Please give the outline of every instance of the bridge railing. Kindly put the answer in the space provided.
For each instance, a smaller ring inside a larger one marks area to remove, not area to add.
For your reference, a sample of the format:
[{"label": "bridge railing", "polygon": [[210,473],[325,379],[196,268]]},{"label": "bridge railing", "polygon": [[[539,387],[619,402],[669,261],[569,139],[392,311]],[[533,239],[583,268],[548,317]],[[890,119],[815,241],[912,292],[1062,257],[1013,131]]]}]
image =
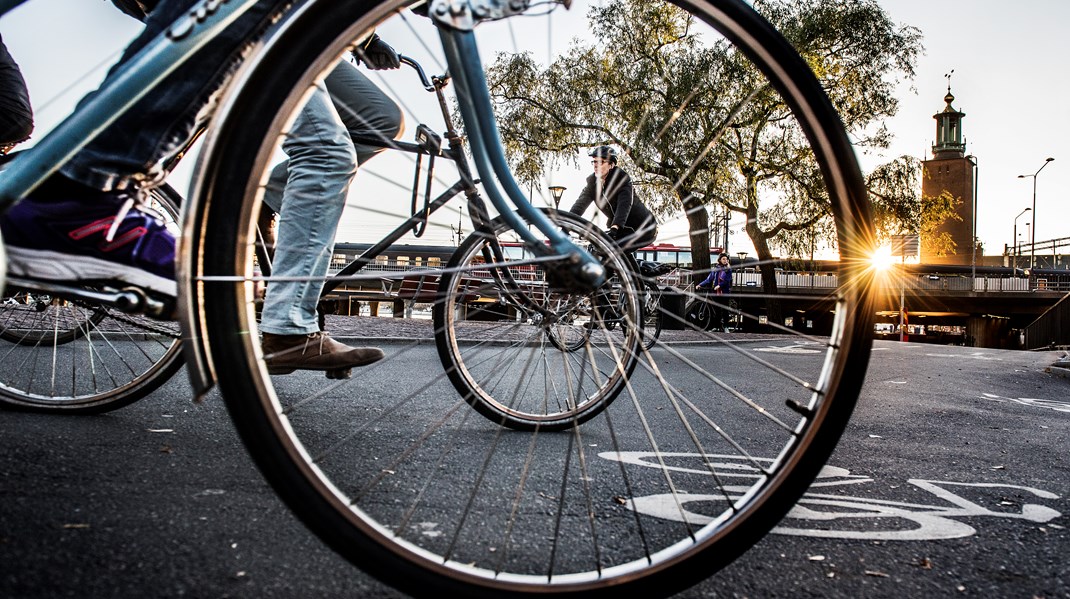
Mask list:
[{"label": "bridge railing", "polygon": [[1070,292],[1023,330],[1024,349],[1039,349],[1060,346],[1064,347],[1070,345]]},{"label": "bridge railing", "polygon": [[[908,292],[939,292],[1026,293],[1034,291],[1070,291],[1070,282],[1059,282],[1046,280],[1042,278],[984,276],[972,277],[959,275],[925,274],[910,273],[902,277],[891,277],[883,282],[882,287],[888,290],[897,291],[904,289]],[[777,273],[777,288],[783,290],[819,289],[824,290],[835,289],[839,284],[837,275],[828,273]],[[733,272],[733,286],[738,288],[762,289],[762,276],[760,272]]]},{"label": "bridge railing", "polygon": [[[967,276],[959,274],[929,274],[909,273],[901,277],[894,276],[884,280],[883,287],[891,292],[904,289],[908,292],[962,292],[995,293],[1027,293],[1035,291],[1060,292],[1070,292],[1070,281],[1055,281],[1045,277]],[[837,274],[818,271],[814,272],[778,272],[776,276],[778,289],[798,291],[810,289],[824,291],[835,289],[839,283]],[[388,261],[370,264],[362,271],[362,275],[372,277],[397,278],[402,274],[412,270],[427,270],[429,265]],[[750,289],[756,291],[762,290],[762,274],[755,270],[734,270],[733,275],[733,287],[743,293]],[[657,279],[664,286],[684,287],[691,280],[690,271],[679,269]],[[361,283],[350,283],[351,287],[360,287]]]}]

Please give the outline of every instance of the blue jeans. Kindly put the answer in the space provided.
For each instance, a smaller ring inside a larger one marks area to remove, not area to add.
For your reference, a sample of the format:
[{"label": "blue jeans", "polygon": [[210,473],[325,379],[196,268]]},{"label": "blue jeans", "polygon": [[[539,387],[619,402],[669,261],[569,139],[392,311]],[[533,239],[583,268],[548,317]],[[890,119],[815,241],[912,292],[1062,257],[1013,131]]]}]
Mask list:
[{"label": "blue jeans", "polygon": [[274,168],[265,192],[264,203],[279,214],[271,271],[273,277],[310,277],[307,281],[269,281],[260,327],[262,331],[275,334],[308,334],[319,330],[316,308],[332,256],[336,231],[346,201],[348,189],[359,165],[383,150],[381,146],[362,145],[351,137],[356,135],[383,136],[384,142],[398,136],[402,129],[402,115],[396,104],[349,62],[342,61],[325,79],[298,116],[283,145],[288,158]]},{"label": "blue jeans", "polygon": [[[204,110],[241,62],[251,42],[264,32],[276,7],[286,0],[261,0],[166,79],[161,84],[61,168],[61,174],[90,187],[108,191],[162,182],[167,175],[162,165],[182,149],[205,118]],[[126,49],[120,60],[109,72],[108,77],[114,77],[118,69],[177,18],[195,4],[197,0],[162,0],[146,20],[146,28]]]}]

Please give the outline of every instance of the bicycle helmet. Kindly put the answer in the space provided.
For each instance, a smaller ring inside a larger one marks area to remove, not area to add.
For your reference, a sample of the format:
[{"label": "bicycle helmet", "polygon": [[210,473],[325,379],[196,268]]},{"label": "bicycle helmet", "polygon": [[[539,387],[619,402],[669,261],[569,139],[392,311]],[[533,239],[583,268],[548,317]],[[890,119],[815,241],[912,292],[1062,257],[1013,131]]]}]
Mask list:
[{"label": "bicycle helmet", "polygon": [[617,151],[609,145],[603,145],[595,148],[589,152],[589,157],[596,157],[609,160],[611,164],[616,164],[617,160]]}]

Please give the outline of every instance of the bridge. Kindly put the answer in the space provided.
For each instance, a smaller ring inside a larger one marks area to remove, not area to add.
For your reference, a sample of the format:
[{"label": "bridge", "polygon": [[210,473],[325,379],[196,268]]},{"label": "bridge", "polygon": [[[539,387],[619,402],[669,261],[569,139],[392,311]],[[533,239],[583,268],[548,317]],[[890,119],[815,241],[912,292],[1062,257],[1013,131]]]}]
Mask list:
[{"label": "bridge", "polygon": [[[1070,291],[1070,268],[1042,268],[1032,271],[987,265],[974,267],[921,265],[908,265],[889,270],[891,276],[882,279],[877,292],[877,337],[899,338],[900,305],[911,340],[961,344],[997,348],[1018,348],[1020,332]],[[759,331],[771,329],[769,300],[778,301],[781,321],[775,324],[819,335],[830,333],[832,297],[839,284],[835,262],[814,263],[814,270],[777,270],[777,296],[765,296],[761,276],[753,262],[733,264],[733,298],[738,309],[750,317],[735,320],[738,329]],[[351,281],[339,287],[330,298],[333,313],[358,315],[361,304],[371,304],[371,314],[380,314],[379,306],[390,307],[389,314],[411,316],[415,307],[433,302],[437,286],[427,278],[446,262],[453,248],[437,248],[429,255],[428,248],[403,246],[397,250],[398,256],[384,256],[361,271],[362,280]],[[659,279],[665,291],[665,307],[682,316],[686,298],[681,291],[691,280],[691,271],[681,268]],[[337,255],[339,267],[359,255],[359,248],[346,248]],[[1049,266],[1038,257],[1037,266]]]},{"label": "bridge", "polygon": [[[942,272],[928,268],[926,272],[893,272],[891,276],[879,279],[876,293],[877,335],[898,339],[901,307],[910,340],[962,344],[998,348],[1013,348],[1019,345],[1018,333],[1070,292],[1070,270],[1064,275],[1046,275],[1012,276],[992,274],[977,276],[960,272]],[[827,272],[777,273],[777,295],[784,326],[826,334],[831,326],[832,297],[839,284],[837,275]],[[770,298],[764,292],[761,273],[745,270],[734,274],[733,294],[742,312],[761,315],[769,309],[765,305]]]}]

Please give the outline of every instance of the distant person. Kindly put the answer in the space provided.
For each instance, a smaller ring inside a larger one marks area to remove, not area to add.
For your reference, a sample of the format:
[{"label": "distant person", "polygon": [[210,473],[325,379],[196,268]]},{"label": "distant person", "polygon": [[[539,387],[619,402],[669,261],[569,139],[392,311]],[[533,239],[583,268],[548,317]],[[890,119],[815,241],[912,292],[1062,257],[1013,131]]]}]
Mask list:
[{"label": "distant person", "polygon": [[[732,283],[732,271],[729,256],[722,253],[718,258],[717,263],[706,279],[695,286],[699,289],[710,289],[718,296],[730,294]],[[715,307],[712,326],[717,326],[722,332],[728,332],[728,326],[729,312],[727,307]],[[717,299],[718,304],[724,304],[727,300]]]},{"label": "distant person", "polygon": [[569,211],[581,216],[593,202],[607,218],[607,233],[620,247],[629,252],[650,244],[655,240],[658,231],[656,220],[643,203],[636,198],[630,176],[617,165],[617,152],[613,147],[603,145],[595,148],[590,153],[594,173],[587,178],[586,185]]}]

